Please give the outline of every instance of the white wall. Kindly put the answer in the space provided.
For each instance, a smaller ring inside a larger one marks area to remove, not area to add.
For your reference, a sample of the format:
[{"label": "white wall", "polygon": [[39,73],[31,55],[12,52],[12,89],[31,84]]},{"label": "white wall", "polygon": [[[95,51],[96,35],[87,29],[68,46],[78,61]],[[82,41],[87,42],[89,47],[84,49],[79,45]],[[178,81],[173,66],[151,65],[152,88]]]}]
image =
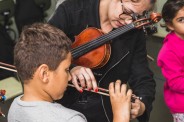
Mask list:
[{"label": "white wall", "polygon": [[[163,28],[159,25],[164,23],[162,19],[161,20],[157,25],[158,32],[155,34],[153,35],[161,37],[165,37],[168,32],[165,31],[165,28]],[[157,0],[156,4],[155,8],[156,6],[155,10],[160,13],[161,13],[161,12],[163,5],[166,1],[167,0]]]}]

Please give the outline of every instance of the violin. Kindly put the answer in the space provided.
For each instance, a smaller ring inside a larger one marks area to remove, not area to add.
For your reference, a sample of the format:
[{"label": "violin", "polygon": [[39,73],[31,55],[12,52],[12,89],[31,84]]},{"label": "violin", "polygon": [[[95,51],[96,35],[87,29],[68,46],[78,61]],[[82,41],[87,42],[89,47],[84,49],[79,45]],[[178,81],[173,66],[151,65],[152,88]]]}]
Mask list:
[{"label": "violin", "polygon": [[146,26],[151,25],[152,25],[153,28],[153,24],[158,22],[161,18],[161,14],[152,12],[149,17],[146,15],[142,16],[138,18],[138,16],[134,17],[135,19],[136,20],[129,24],[128,24],[110,32],[107,34],[102,34],[104,33],[100,30],[96,28],[92,27],[87,28],[80,33],[80,34],[75,37],[75,40],[73,44],[72,45],[72,51],[71,49],[73,59],[73,63],[78,65],[83,66],[94,69],[97,69],[102,67],[107,63],[110,58],[111,52],[111,47],[109,43],[108,42],[118,36],[136,28],[140,29],[141,27],[146,28]]}]

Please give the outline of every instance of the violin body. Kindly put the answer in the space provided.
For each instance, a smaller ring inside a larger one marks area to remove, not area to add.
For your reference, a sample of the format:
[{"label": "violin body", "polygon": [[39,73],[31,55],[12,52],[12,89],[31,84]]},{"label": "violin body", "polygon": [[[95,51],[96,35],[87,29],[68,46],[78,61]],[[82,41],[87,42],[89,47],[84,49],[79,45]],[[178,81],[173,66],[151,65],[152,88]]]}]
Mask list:
[{"label": "violin body", "polygon": [[[111,52],[111,48],[109,43],[105,44],[102,44],[104,45],[98,47],[83,55],[78,58],[73,60],[73,63],[78,65],[83,66],[90,68],[95,69],[102,67],[107,63],[110,57]],[[89,43],[90,41],[95,39],[103,35],[103,32],[98,29],[93,27],[90,27],[82,31],[79,35],[75,36],[75,41],[72,45],[72,48],[80,47],[82,45]],[[90,45],[87,47],[87,44],[86,47],[87,49],[88,48],[92,47]]]},{"label": "violin body", "polygon": [[152,28],[153,26],[152,24],[157,22],[161,19],[161,15],[157,13],[152,13],[149,18],[147,16],[143,16],[143,18],[138,19],[129,24],[125,25],[114,30],[106,34],[103,34],[103,32],[96,28],[92,27],[88,28],[83,31],[77,36],[75,37],[75,41],[72,45],[72,49],[71,51],[73,59],[73,63],[78,65],[83,66],[90,68],[95,69],[102,67],[107,63],[110,58],[111,52],[111,48],[109,42],[111,40],[122,34],[127,32],[133,29],[138,28],[138,29],[144,26],[144,28],[148,28],[149,26],[147,25],[151,25]]}]

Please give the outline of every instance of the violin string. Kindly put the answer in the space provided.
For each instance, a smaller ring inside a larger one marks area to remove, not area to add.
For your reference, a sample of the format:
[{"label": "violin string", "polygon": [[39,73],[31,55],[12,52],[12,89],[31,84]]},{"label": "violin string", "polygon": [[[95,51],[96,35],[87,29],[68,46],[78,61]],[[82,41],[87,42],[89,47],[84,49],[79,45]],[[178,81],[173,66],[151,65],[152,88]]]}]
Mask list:
[{"label": "violin string", "polygon": [[[98,39],[100,40],[109,36],[112,36],[114,34],[118,33],[116,32],[117,30],[111,31],[111,32],[105,35],[104,35],[94,40],[94,41],[90,41],[89,43],[86,44],[87,45],[87,44],[90,44],[90,45],[93,44],[93,42],[95,43],[100,41],[95,41],[95,40],[98,40]],[[125,26],[124,27],[118,29],[119,32],[119,29],[122,29],[123,28],[123,30],[127,28],[128,30],[129,26],[127,27]],[[82,47],[82,46],[79,46],[79,47],[73,49],[76,49]],[[121,30],[120,30],[121,33]],[[112,34],[109,34],[112,33]],[[85,44],[84,44],[85,45]]]},{"label": "violin string", "polygon": [[118,35],[124,34],[123,33],[128,31],[134,28],[134,26],[131,22],[131,24],[129,24],[120,28],[116,29],[117,30],[112,31],[109,33],[94,40],[89,42],[90,43],[87,43],[81,46],[77,47],[72,50],[72,56],[75,58],[77,55],[78,54],[81,52],[86,51],[84,50],[89,49],[89,47],[92,47],[96,45],[97,44],[101,44],[103,45],[107,40],[108,38],[108,41],[112,39]]},{"label": "violin string", "polygon": [[[92,41],[90,41],[90,42],[78,47],[73,49],[72,51],[77,54],[81,51],[82,52],[86,49],[88,49],[89,47],[93,47],[92,46],[97,44],[98,42],[98,44],[101,43],[100,39],[101,41],[102,39],[102,43],[104,39],[108,39],[110,37],[115,34],[117,35],[117,34],[116,30],[117,31],[116,29],[114,33],[114,31],[109,33],[109,34],[104,35]],[[127,26],[123,27],[123,30],[126,30],[127,27],[125,27]],[[75,54],[74,55],[75,57]]]},{"label": "violin string", "polygon": [[129,23],[127,26],[123,26],[122,28],[117,28],[119,29],[110,32],[110,33],[100,37],[95,40],[81,46],[80,46],[77,48],[76,49],[74,48],[75,49],[71,51],[74,51],[75,54],[72,56],[76,57],[74,56],[79,53],[84,51],[90,47],[92,47],[94,45],[102,43],[103,45],[103,40],[107,41],[105,40],[107,39],[111,40],[108,38],[112,37],[111,38],[114,36],[122,33],[122,29],[124,31],[130,30],[129,24],[130,25]]}]

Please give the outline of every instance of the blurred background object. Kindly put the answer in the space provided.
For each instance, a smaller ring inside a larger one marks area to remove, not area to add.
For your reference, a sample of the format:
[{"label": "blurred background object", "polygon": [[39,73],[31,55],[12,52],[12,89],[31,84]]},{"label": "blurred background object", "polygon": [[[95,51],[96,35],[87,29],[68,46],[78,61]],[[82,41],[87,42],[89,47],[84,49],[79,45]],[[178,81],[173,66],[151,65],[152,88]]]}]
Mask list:
[{"label": "blurred background object", "polygon": [[[14,41],[16,37],[15,31],[9,27],[14,23],[11,20],[11,19],[14,15],[15,7],[14,1],[12,0],[0,0],[0,61],[11,64],[13,64],[13,50],[15,43]],[[13,73],[11,72],[0,69],[0,80],[5,78],[8,77],[13,76]],[[12,33],[13,34],[13,38],[8,34]]]},{"label": "blurred background object", "polygon": [[44,12],[50,8],[51,4],[51,0],[16,0],[15,15],[15,21],[19,34],[21,31],[23,26],[31,24],[35,22],[42,22],[46,19],[44,18],[48,15]]}]

